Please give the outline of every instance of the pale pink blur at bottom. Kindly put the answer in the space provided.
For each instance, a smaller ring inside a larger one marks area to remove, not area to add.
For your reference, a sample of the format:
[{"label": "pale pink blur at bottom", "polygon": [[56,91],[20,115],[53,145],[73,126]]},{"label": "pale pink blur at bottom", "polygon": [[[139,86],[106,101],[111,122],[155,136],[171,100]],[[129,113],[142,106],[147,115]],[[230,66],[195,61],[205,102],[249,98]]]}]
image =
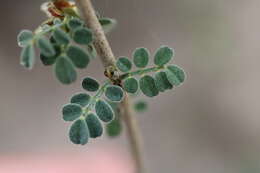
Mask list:
[{"label": "pale pink blur at bottom", "polygon": [[134,171],[132,163],[129,158],[125,155],[116,151],[107,150],[101,151],[93,150],[83,154],[62,154],[64,153],[56,154],[44,154],[24,155],[24,154],[0,156],[0,173],[89,173],[133,173]]}]

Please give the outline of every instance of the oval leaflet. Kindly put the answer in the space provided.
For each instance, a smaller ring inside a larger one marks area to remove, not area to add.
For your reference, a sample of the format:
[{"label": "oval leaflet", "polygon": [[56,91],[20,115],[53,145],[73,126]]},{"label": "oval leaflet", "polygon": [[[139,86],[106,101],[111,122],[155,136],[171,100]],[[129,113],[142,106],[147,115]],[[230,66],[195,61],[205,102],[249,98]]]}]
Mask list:
[{"label": "oval leaflet", "polygon": [[149,97],[153,97],[158,95],[159,93],[159,92],[156,86],[155,81],[156,80],[152,79],[154,78],[148,75],[146,75],[142,77],[139,82],[140,88],[144,95],[145,95]]},{"label": "oval leaflet", "polygon": [[82,87],[87,91],[94,92],[98,90],[99,89],[99,85],[98,81],[95,80],[95,79],[88,77],[87,77],[83,80],[82,85]]},{"label": "oval leaflet", "polygon": [[95,108],[97,116],[104,122],[108,122],[113,120],[114,116],[114,113],[111,107],[108,103],[103,100],[98,100],[95,105]]},{"label": "oval leaflet", "polygon": [[127,78],[123,83],[123,87],[126,92],[133,94],[137,92],[138,88],[138,82],[135,78],[129,77],[131,78]]},{"label": "oval leaflet", "polygon": [[88,114],[86,118],[86,122],[88,126],[89,132],[91,138],[96,138],[101,136],[103,132],[103,128],[102,125],[95,114],[91,113],[89,114]]},{"label": "oval leaflet", "polygon": [[91,96],[85,93],[77,93],[79,94],[75,94],[71,99],[71,103],[75,103],[81,105],[83,107],[85,107],[89,103]]},{"label": "oval leaflet", "polygon": [[63,107],[62,111],[63,115],[63,119],[66,121],[73,121],[78,118],[82,115],[82,109],[80,105],[73,103],[72,104],[68,104]]},{"label": "oval leaflet", "polygon": [[70,84],[76,80],[77,76],[77,74],[73,65],[71,61],[67,58],[69,57],[61,56],[59,57],[58,57],[54,67],[55,69],[55,73],[57,78],[61,83],[66,84]]},{"label": "oval leaflet", "polygon": [[133,59],[135,66],[139,68],[143,68],[147,66],[149,61],[149,51],[145,48],[139,48],[137,49],[136,49],[133,55]]},{"label": "oval leaflet", "polygon": [[110,101],[115,102],[119,102],[123,99],[124,93],[121,87],[115,85],[111,85],[107,87],[106,88],[105,95]]},{"label": "oval leaflet", "polygon": [[83,145],[87,143],[88,141],[89,135],[89,131],[86,123],[85,120],[81,119],[78,119],[78,120],[74,122],[70,128],[69,133],[70,140],[75,144],[79,144]]}]

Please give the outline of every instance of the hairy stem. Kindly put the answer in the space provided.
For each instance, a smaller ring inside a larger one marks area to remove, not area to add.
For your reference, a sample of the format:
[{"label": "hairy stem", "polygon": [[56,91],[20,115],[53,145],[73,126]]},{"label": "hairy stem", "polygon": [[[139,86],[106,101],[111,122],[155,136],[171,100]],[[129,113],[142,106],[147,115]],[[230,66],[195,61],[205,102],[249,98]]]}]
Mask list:
[{"label": "hairy stem", "polygon": [[152,72],[156,72],[165,68],[162,66],[155,66],[157,67],[152,67],[138,70],[131,72],[120,75],[120,79],[123,80],[129,77],[139,75],[139,76],[142,75]]},{"label": "hairy stem", "polygon": [[[94,45],[101,60],[105,69],[107,69],[112,66],[113,67],[115,67],[115,64],[116,60],[113,53],[111,48],[107,40],[101,25],[100,24],[97,17],[94,9],[90,0],[76,0],[77,5],[81,11],[86,23],[88,26],[93,32],[95,38]],[[124,120],[127,127],[128,134],[132,151],[134,162],[135,160],[136,169],[136,173],[143,173],[144,171],[141,147],[141,139],[135,116],[133,116],[128,96],[126,95],[124,99],[121,104]]]}]

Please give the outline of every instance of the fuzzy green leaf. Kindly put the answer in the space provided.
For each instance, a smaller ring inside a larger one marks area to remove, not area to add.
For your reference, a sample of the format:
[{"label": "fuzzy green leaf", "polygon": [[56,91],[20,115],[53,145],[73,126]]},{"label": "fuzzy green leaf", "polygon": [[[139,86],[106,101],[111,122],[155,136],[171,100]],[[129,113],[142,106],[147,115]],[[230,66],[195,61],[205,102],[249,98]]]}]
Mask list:
[{"label": "fuzzy green leaf", "polygon": [[71,103],[73,103],[81,105],[83,107],[84,107],[89,104],[89,103],[91,96],[85,93],[77,93],[79,94],[75,94],[71,99]]},{"label": "fuzzy green leaf", "polygon": [[166,71],[165,71],[169,82],[173,85],[178,86],[182,83],[184,82],[185,78],[185,72],[179,67],[175,65],[171,65],[167,66],[167,67]]},{"label": "fuzzy green leaf", "polygon": [[77,68],[86,68],[89,63],[89,57],[87,53],[81,48],[73,45],[72,45],[68,47],[66,53],[67,55],[72,61]]},{"label": "fuzzy green leaf", "polygon": [[55,52],[56,53],[54,48],[50,41],[43,37],[39,38],[37,41],[37,45],[40,49],[42,54],[45,56],[50,57],[55,56]]},{"label": "fuzzy green leaf", "polygon": [[117,24],[116,20],[109,18],[100,18],[99,21],[105,33],[107,33],[111,31],[116,25]]},{"label": "fuzzy green leaf", "polygon": [[86,123],[85,120],[81,119],[79,119],[73,123],[70,129],[69,134],[70,140],[75,144],[79,144],[83,145],[87,143],[88,141],[89,135],[89,131]]},{"label": "fuzzy green leaf", "polygon": [[55,73],[57,78],[61,83],[65,84],[69,84],[73,83],[76,79],[77,78],[77,74],[74,66],[69,58],[64,56],[59,56],[61,57],[58,57],[54,67],[55,69]]},{"label": "fuzzy green leaf", "polygon": [[138,101],[134,104],[134,108],[136,112],[141,113],[145,112],[147,110],[148,106],[146,102],[144,101]]},{"label": "fuzzy green leaf", "polygon": [[124,97],[124,93],[121,87],[115,85],[111,85],[106,88],[105,95],[110,101],[114,102],[118,102],[122,101],[123,97]]},{"label": "fuzzy green leaf", "polygon": [[173,49],[170,48],[166,46],[163,46],[159,48],[156,52],[154,60],[154,63],[159,66],[162,66],[166,64],[171,60],[174,55],[174,53]]},{"label": "fuzzy green leaf", "polygon": [[167,76],[165,72],[161,71],[162,72],[157,72],[155,75],[155,81],[157,89],[161,92],[163,92],[168,89],[172,89],[173,88],[172,84],[168,81]]},{"label": "fuzzy green leaf", "polygon": [[32,44],[30,44],[25,47],[23,49],[21,53],[20,62],[20,64],[29,69],[32,69],[35,63],[35,53],[34,48]]},{"label": "fuzzy green leaf", "polygon": [[87,91],[94,92],[98,90],[99,89],[99,85],[98,81],[92,78],[88,77],[87,76],[84,80],[83,78],[82,87]]},{"label": "fuzzy green leaf", "polygon": [[72,104],[68,104],[64,106],[62,111],[63,115],[63,119],[66,121],[73,121],[81,116],[83,112],[82,113],[82,109],[80,105],[73,103]]},{"label": "fuzzy green leaf", "polygon": [[93,40],[93,36],[91,30],[90,30],[86,28],[77,28],[74,33],[73,36],[74,41],[79,44],[85,45],[90,44]]},{"label": "fuzzy green leaf", "polygon": [[17,39],[18,45],[21,47],[27,46],[32,40],[34,36],[32,32],[33,31],[27,30],[23,30],[18,34]]},{"label": "fuzzy green leaf", "polygon": [[117,60],[116,65],[120,71],[125,72],[127,72],[131,70],[132,66],[132,64],[130,60],[126,57],[121,57]]},{"label": "fuzzy green leaf", "polygon": [[60,54],[61,53],[61,49],[59,45],[54,44],[54,48],[56,53],[55,56],[49,57],[47,57],[42,54],[40,54],[40,58],[43,64],[43,65],[47,66],[52,65],[54,64],[57,58]]},{"label": "fuzzy green leaf", "polygon": [[156,80],[152,79],[154,78],[148,75],[146,75],[142,77],[139,82],[140,88],[144,95],[149,96],[147,97],[152,97],[157,96],[159,92],[156,86],[155,81]]},{"label": "fuzzy green leaf", "polygon": [[95,138],[100,137],[103,133],[103,128],[101,123],[95,114],[91,113],[89,114],[88,114],[86,118],[86,122],[88,126],[89,132],[91,138]]},{"label": "fuzzy green leaf", "polygon": [[66,45],[69,44],[70,40],[70,39],[67,33],[61,29],[59,28],[57,29],[55,29],[53,33],[53,37],[58,44]]},{"label": "fuzzy green leaf", "polygon": [[127,78],[123,83],[123,87],[126,92],[133,94],[137,92],[138,88],[138,81],[134,78],[130,77],[132,78]]},{"label": "fuzzy green leaf", "polygon": [[79,28],[83,27],[83,23],[84,25],[83,21],[77,18],[72,18],[74,19],[70,19],[68,23],[68,28],[74,31],[75,30]]},{"label": "fuzzy green leaf", "polygon": [[141,68],[143,68],[147,66],[149,61],[149,51],[145,48],[137,48],[134,53],[133,56],[133,61],[136,67]]},{"label": "fuzzy green leaf", "polygon": [[109,122],[113,120],[114,116],[114,113],[112,108],[111,107],[106,101],[102,100],[98,100],[95,105],[95,108],[97,116],[103,121],[105,122]]},{"label": "fuzzy green leaf", "polygon": [[108,124],[107,123],[106,129],[106,133],[107,131],[108,136],[113,137],[119,136],[122,130],[122,125],[120,121],[121,120],[116,119],[112,121]]}]

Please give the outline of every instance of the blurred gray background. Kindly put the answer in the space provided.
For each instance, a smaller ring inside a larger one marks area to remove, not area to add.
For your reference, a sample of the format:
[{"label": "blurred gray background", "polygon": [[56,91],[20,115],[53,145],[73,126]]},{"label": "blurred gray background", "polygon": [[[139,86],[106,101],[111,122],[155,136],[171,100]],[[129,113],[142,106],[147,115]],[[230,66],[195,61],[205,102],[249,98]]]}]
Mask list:
[{"label": "blurred gray background", "polygon": [[[186,82],[179,88],[173,91],[164,93],[154,99],[149,99],[149,112],[137,115],[145,144],[145,150],[146,166],[151,173],[185,173],[189,172],[198,173],[259,173],[260,145],[260,77],[259,58],[260,26],[259,22],[260,12],[260,0],[161,0],[133,0],[129,1],[115,0],[94,0],[95,7],[104,16],[117,18],[119,25],[108,37],[114,52],[117,57],[122,55],[131,56],[131,52],[137,47],[145,46],[153,53],[162,43],[174,48],[176,52],[174,62],[184,68],[187,74]],[[20,50],[16,42],[16,35],[22,29],[34,29],[46,16],[38,10],[43,0],[30,0],[22,1],[8,0],[0,6],[1,21],[0,34],[1,41],[0,50],[0,138],[0,155],[27,153],[58,152],[87,152],[92,149],[112,146],[123,152],[128,152],[127,140],[125,135],[113,140],[104,137],[98,140],[93,140],[85,148],[72,145],[67,139],[68,124],[61,119],[61,106],[67,102],[73,93],[81,91],[80,85],[82,77],[89,75],[100,78],[103,72],[101,63],[98,59],[92,61],[87,70],[82,70],[80,78],[75,84],[68,86],[63,86],[55,79],[51,68],[45,67],[38,62],[36,66],[32,71],[28,71],[19,65],[19,56]]]}]

